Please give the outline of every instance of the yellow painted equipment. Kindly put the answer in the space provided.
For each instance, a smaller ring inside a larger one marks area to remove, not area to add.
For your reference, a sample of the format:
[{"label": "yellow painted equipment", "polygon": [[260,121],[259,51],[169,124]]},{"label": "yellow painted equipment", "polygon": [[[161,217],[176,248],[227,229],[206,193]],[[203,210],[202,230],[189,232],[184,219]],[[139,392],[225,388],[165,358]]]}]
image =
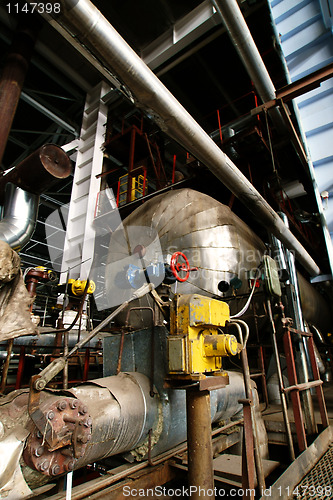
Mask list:
[{"label": "yellow painted equipment", "polygon": [[[145,176],[141,174],[140,175],[132,177],[130,181],[130,201],[133,201],[144,196],[144,189],[146,192],[145,181]],[[120,206],[126,203],[127,199],[128,185],[128,174],[124,174],[126,175],[119,177],[119,182],[118,205]]]},{"label": "yellow painted equipment", "polygon": [[[71,279],[70,278],[68,282],[70,286],[71,284],[71,290],[73,294],[73,295],[78,296],[78,297],[83,295],[87,282],[87,280],[83,280],[77,279],[78,280]],[[90,280],[87,292],[89,294],[91,294],[95,292],[96,286],[94,282]]]},{"label": "yellow painted equipment", "polygon": [[170,334],[168,338],[168,351],[169,373],[189,375],[200,374],[207,372],[217,372],[222,370],[222,357],[235,355],[240,352],[240,347],[234,335],[224,334],[220,329],[225,326],[230,317],[229,306],[223,302],[196,294],[189,295],[176,295],[171,308],[171,315]]}]

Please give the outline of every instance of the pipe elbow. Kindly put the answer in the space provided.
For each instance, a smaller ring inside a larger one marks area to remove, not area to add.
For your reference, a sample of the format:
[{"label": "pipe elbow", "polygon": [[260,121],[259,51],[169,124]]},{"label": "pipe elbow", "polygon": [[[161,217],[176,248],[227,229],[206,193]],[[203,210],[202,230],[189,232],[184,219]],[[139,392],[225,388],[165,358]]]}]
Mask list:
[{"label": "pipe elbow", "polygon": [[39,199],[39,195],[30,193],[10,183],[9,183],[6,188],[5,200],[2,220],[0,222],[0,239],[8,243],[10,247],[16,250],[22,249],[29,241],[34,231],[36,224]]}]

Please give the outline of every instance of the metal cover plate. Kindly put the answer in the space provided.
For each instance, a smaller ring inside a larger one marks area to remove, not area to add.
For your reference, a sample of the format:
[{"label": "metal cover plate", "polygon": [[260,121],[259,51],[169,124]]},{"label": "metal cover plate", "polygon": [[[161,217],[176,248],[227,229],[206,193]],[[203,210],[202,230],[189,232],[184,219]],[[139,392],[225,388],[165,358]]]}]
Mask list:
[{"label": "metal cover plate", "polygon": [[325,499],[323,498],[331,499],[333,496],[333,444],[331,444],[328,450],[311,470],[295,488],[293,492],[294,493],[293,498],[298,500],[299,499],[305,500],[310,499]]}]

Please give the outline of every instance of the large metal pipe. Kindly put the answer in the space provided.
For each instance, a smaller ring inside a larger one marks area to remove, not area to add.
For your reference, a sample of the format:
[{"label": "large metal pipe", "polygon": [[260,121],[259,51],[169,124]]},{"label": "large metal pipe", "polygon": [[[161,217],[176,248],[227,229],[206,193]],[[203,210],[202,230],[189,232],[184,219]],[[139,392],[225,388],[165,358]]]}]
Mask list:
[{"label": "large metal pipe", "polygon": [[57,27],[58,23],[66,27],[69,32],[92,50],[95,55],[109,68],[114,71],[130,90],[133,97],[155,120],[165,132],[206,165],[212,172],[226,187],[232,191],[269,231],[276,235],[288,248],[294,251],[298,260],[312,276],[320,273],[320,269],[308,253],[291,232],[283,223],[272,208],[254,187],[167,89],[103,16],[99,10],[88,0],[80,0],[76,2],[69,0],[61,0],[61,13],[51,23]]},{"label": "large metal pipe", "polygon": [[[91,381],[65,391],[44,391],[40,393],[39,409],[33,424],[28,413],[29,392],[25,390],[17,391],[2,399],[0,407],[0,425],[6,438],[17,425],[29,428],[29,434],[23,455],[23,472],[31,487],[36,486],[43,476],[53,477],[109,456],[129,452],[135,459],[140,460],[160,454],[185,441],[187,436],[185,415],[186,401],[184,390],[161,389],[152,398],[150,394],[150,379],[139,372],[126,372],[117,375]],[[245,398],[243,375],[237,372],[229,372],[230,384],[223,388],[212,391],[209,410],[209,398],[202,399],[206,412],[205,433],[210,440],[211,430],[210,422],[226,421],[240,412],[242,407],[238,400]],[[49,441],[56,437],[58,443],[51,450]],[[193,440],[200,439],[194,428]],[[204,423],[202,417],[196,413],[197,417]],[[211,457],[211,447],[207,458]]]},{"label": "large metal pipe", "polygon": [[[246,69],[263,103],[272,100],[276,98],[276,90],[249,29],[238,4],[237,0],[211,0],[219,13],[236,50]],[[270,115],[275,126],[280,133],[287,132],[286,125],[278,109],[274,108],[270,110]]]},{"label": "large metal pipe", "polygon": [[253,39],[239,6],[236,0],[212,0],[215,7],[221,16],[230,37],[258,93],[263,102],[269,101],[276,98],[276,90]]},{"label": "large metal pipe", "polygon": [[0,179],[0,204],[3,205],[2,216],[0,223],[0,239],[7,242],[14,249],[19,250],[23,248],[29,241],[34,231],[36,223],[39,201],[39,195],[58,180],[68,177],[72,170],[70,159],[60,147],[53,144],[46,144],[30,155],[18,165],[7,171]]},{"label": "large metal pipe", "polygon": [[26,73],[28,69],[34,46],[39,28],[39,21],[37,22],[36,18],[27,14],[23,14],[22,19],[23,22],[17,28],[11,48],[4,65],[0,81],[0,163],[1,163],[16,110],[25,78]]},{"label": "large metal pipe", "polygon": [[0,204],[3,204],[3,197],[7,183],[11,183],[30,193],[37,194],[42,193],[58,180],[64,179],[68,177],[72,171],[72,166],[69,158],[62,148],[54,144],[45,144],[31,154],[16,166],[6,171],[0,179]]},{"label": "large metal pipe", "polygon": [[6,191],[3,214],[3,218],[0,222],[0,239],[8,243],[12,249],[18,250],[24,247],[30,239],[34,231],[36,223],[39,200],[39,195],[31,194],[10,183],[6,187]]}]

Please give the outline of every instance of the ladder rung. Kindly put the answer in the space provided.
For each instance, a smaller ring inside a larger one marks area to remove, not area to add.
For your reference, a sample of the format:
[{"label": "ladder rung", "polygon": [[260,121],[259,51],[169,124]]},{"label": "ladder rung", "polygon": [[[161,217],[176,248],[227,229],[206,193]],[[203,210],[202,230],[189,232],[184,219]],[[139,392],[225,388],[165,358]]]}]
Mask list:
[{"label": "ladder rung", "polygon": [[296,390],[301,391],[324,384],[322,380],[314,380],[316,381],[312,381],[305,383],[298,384],[284,388],[283,390],[285,393]]},{"label": "ladder rung", "polygon": [[307,332],[300,330],[288,327],[287,330],[289,330],[290,333],[298,334],[302,336],[308,337],[312,337],[313,336],[311,332]]}]

